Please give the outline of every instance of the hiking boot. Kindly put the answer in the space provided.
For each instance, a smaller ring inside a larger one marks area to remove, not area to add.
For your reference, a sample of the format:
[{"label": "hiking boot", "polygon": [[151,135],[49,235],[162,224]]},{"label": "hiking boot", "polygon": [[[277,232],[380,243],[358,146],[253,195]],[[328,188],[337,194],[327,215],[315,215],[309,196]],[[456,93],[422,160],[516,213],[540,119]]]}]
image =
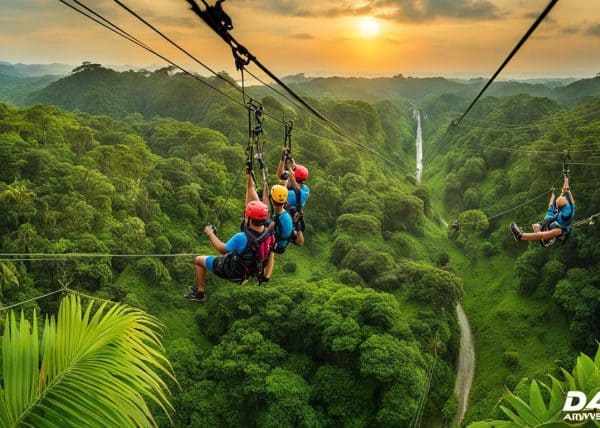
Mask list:
[{"label": "hiking boot", "polygon": [[510,226],[511,231],[515,240],[516,241],[520,241],[522,238],[522,232],[518,226],[513,221]]},{"label": "hiking boot", "polygon": [[207,299],[204,292],[201,292],[194,288],[195,287],[190,287],[190,292],[186,295],[184,297],[185,299],[194,301],[203,302]]}]

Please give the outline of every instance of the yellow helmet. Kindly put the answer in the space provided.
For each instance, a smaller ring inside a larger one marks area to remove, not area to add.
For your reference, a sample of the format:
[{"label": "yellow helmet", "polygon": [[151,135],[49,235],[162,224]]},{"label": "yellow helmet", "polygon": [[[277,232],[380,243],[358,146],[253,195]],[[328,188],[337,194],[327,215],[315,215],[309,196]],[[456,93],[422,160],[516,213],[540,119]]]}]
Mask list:
[{"label": "yellow helmet", "polygon": [[279,185],[275,185],[271,187],[270,195],[272,199],[275,203],[282,204],[286,202],[287,200],[288,194],[288,190],[285,186]]}]

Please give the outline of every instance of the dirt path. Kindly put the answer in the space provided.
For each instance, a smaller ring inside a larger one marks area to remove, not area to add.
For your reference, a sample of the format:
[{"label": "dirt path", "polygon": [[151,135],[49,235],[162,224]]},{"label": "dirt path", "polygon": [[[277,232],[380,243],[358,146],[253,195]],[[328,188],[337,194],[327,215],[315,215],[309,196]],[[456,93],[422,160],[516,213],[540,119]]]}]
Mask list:
[{"label": "dirt path", "polygon": [[460,347],[456,380],[455,389],[458,399],[458,408],[455,420],[456,425],[460,426],[467,408],[469,395],[473,380],[475,369],[475,361],[474,340],[468,319],[460,303],[456,307],[461,334]]}]

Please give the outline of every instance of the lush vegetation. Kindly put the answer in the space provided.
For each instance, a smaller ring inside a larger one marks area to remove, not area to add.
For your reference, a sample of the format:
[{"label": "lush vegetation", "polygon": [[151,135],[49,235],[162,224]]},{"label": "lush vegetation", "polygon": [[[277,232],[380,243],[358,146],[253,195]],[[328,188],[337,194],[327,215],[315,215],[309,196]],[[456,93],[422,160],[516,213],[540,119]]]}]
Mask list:
[{"label": "lush vegetation", "polygon": [[[598,378],[600,374],[600,347],[593,358],[583,353],[579,356],[574,367],[571,372],[562,369],[563,382],[552,375],[548,375],[549,381],[545,383],[529,379],[522,379],[512,392],[507,392],[503,398],[503,403],[500,407],[505,416],[502,420],[486,421],[470,424],[469,428],[528,426],[534,427],[549,426],[572,426],[571,422],[581,426],[581,422],[572,415],[566,414],[562,411],[567,391],[579,391],[585,394],[590,401],[598,391]],[[598,422],[588,422],[582,426],[598,426]]]},{"label": "lush vegetation", "polygon": [[[431,420],[442,420],[441,410],[452,396],[453,368],[459,342],[454,307],[462,293],[462,281],[450,271],[437,268],[427,254],[440,252],[417,239],[433,226],[428,189],[408,184],[404,173],[353,146],[336,142],[321,127],[270,97],[262,102],[275,117],[285,112],[296,118],[294,155],[310,168],[311,201],[307,217],[309,241],[304,249],[290,249],[278,262],[274,279],[264,288],[231,286],[210,277],[207,304],[199,307],[180,298],[193,283],[193,259],[184,257],[126,259],[106,257],[2,262],[2,303],[8,304],[60,288],[65,282],[80,290],[147,310],[166,324],[165,346],[182,390],[172,384],[176,426],[313,425],[407,425],[413,418],[424,394],[428,373],[434,370],[425,413]],[[0,224],[3,252],[145,254],[215,253],[200,233],[205,223],[217,221],[222,238],[236,230],[242,210],[243,183],[235,180],[244,163],[244,110],[210,97],[186,113],[194,123],[152,115],[179,116],[161,106],[150,112],[129,104],[125,110],[103,111],[114,117],[68,112],[44,104],[21,110],[3,105],[0,110],[1,182]],[[406,152],[412,151],[411,113],[386,101],[373,105],[360,101],[322,101],[319,106],[366,144],[406,163]],[[136,78],[170,92],[177,84],[188,89],[192,83],[180,75],[123,73],[91,67],[53,85],[82,84],[79,96],[85,96],[86,81],[98,83],[105,78],[128,79],[118,91],[136,87]],[[274,166],[280,156],[276,147],[283,131],[267,120],[268,164]],[[57,304],[50,298],[39,303],[41,310],[52,313]],[[159,416],[159,424],[168,424],[166,417]],[[234,195],[223,205],[231,187]],[[398,218],[396,211],[405,208],[405,214]]]},{"label": "lush vegetation", "polygon": [[79,297],[70,294],[62,300],[57,315],[45,320],[41,340],[38,334],[38,324],[35,311],[30,323],[22,311],[19,323],[14,311],[7,315],[2,345],[2,386],[0,390],[0,422],[3,427],[16,426],[96,426],[101,419],[107,425],[127,427],[157,426],[148,404],[158,405],[165,413],[173,410],[168,398],[170,393],[161,377],[174,378],[157,334],[159,325],[157,320],[138,310],[124,305],[103,303],[93,314],[94,305],[90,303],[84,311]]},{"label": "lush vegetation", "polygon": [[[571,144],[572,184],[579,218],[592,214],[599,203],[593,154],[598,152],[597,98],[580,101],[582,85],[593,95],[596,79],[550,85],[503,83],[495,87],[495,96],[484,98],[460,127],[451,130],[444,147],[432,148],[481,82],[455,82],[442,79],[297,79],[294,85],[317,98],[310,101],[362,142],[397,162],[394,166],[336,137],[306,115],[259,88],[249,88],[271,115],[295,119],[294,149],[297,159],[310,168],[311,199],[307,208],[307,244],[278,258],[274,278],[264,288],[232,286],[209,276],[206,304],[199,306],[180,299],[194,279],[192,259],[175,254],[215,252],[200,233],[207,222],[217,223],[220,237],[227,238],[239,225],[244,187],[237,177],[244,164],[246,112],[188,77],[169,70],[116,72],[92,63],[38,91],[30,92],[20,101],[43,104],[20,109],[0,104],[0,247],[4,253],[63,253],[164,254],[162,258],[66,258],[58,260],[0,260],[0,300],[5,306],[66,285],[148,311],[166,324],[164,342],[181,389],[172,383],[175,426],[406,426],[413,419],[432,373],[424,414],[428,427],[451,422],[456,408],[453,386],[459,335],[453,306],[462,299],[476,336],[477,370],[467,422],[504,416],[496,404],[505,387],[522,389],[526,377],[535,397],[546,372],[556,375],[579,351],[592,352],[600,335],[600,276],[597,270],[599,227],[581,226],[566,242],[549,249],[513,242],[506,225],[513,220],[525,227],[543,214],[550,187],[560,185],[560,152]],[[414,138],[412,112],[406,107],[417,101],[424,115],[426,185],[416,185],[403,171],[413,170]],[[278,161],[283,129],[266,119],[267,161],[270,168]],[[57,302],[49,298],[38,303],[44,313],[56,312]],[[460,231],[445,231],[442,219],[459,219]],[[221,80],[209,81],[237,97]],[[170,421],[158,411],[158,423],[166,426]],[[403,98],[386,99],[391,92]]]},{"label": "lush vegetation", "polygon": [[[438,207],[460,222],[461,230],[449,232],[449,236],[472,260],[462,269],[466,295],[464,303],[473,323],[478,347],[478,372],[472,397],[474,403],[468,417],[471,421],[491,416],[502,386],[515,387],[522,376],[535,377],[549,371],[555,373],[572,358],[576,351],[594,352],[600,332],[597,270],[599,227],[586,224],[578,227],[567,240],[547,250],[536,244],[514,243],[507,226],[512,220],[528,230],[530,223],[542,219],[553,186],[559,188],[561,184],[561,152],[570,147],[571,161],[571,184],[577,205],[577,217],[581,219],[596,212],[598,170],[593,157],[598,151],[597,99],[590,99],[574,108],[565,110],[548,98],[520,97],[486,98],[476,106],[473,116],[457,129],[451,131],[447,148],[433,160],[428,179],[438,201],[444,201]],[[432,99],[431,106],[437,113],[429,115],[438,127],[459,112]]]}]

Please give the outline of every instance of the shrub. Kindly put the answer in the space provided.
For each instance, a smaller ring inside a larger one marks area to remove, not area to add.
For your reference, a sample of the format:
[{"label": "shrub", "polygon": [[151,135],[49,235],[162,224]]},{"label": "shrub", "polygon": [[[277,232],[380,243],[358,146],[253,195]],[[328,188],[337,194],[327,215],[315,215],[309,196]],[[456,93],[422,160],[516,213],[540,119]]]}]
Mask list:
[{"label": "shrub", "polygon": [[346,235],[339,235],[335,240],[332,245],[331,249],[330,260],[333,265],[338,266],[342,261],[353,245],[353,239]]},{"label": "shrub", "polygon": [[440,250],[433,252],[433,253],[430,257],[432,261],[435,265],[439,267],[446,266],[448,265],[450,260],[448,252],[444,250]]},{"label": "shrub", "polygon": [[400,287],[401,284],[396,273],[394,272],[385,272],[376,277],[375,282],[375,287],[378,289],[388,291],[394,290]]},{"label": "shrub", "polygon": [[419,236],[423,236],[424,230],[424,204],[422,200],[415,196],[398,193],[393,193],[388,195],[384,203],[384,208],[383,212],[384,216],[383,229],[391,231],[407,231]]},{"label": "shrub", "polygon": [[151,282],[158,284],[163,284],[171,280],[169,273],[163,263],[156,259],[152,258],[141,258],[136,264],[135,268],[137,273],[141,275],[145,279]]},{"label": "shrub", "polygon": [[491,257],[497,254],[498,254],[498,249],[495,245],[490,242],[486,242],[481,245],[481,253],[482,253],[484,257]]},{"label": "shrub", "polygon": [[510,352],[508,351],[503,353],[503,362],[505,366],[511,369],[513,369],[519,366],[519,357],[518,352]]},{"label": "shrub", "polygon": [[364,282],[362,278],[359,274],[352,270],[348,269],[341,269],[338,274],[338,280],[342,283],[348,285],[357,285],[364,286]]},{"label": "shrub", "polygon": [[288,261],[282,265],[282,271],[285,273],[295,273],[297,269],[297,264],[293,261]]},{"label": "shrub", "polygon": [[348,234],[352,236],[381,236],[381,224],[375,217],[365,214],[344,214],[339,216],[336,223],[337,231]]}]

